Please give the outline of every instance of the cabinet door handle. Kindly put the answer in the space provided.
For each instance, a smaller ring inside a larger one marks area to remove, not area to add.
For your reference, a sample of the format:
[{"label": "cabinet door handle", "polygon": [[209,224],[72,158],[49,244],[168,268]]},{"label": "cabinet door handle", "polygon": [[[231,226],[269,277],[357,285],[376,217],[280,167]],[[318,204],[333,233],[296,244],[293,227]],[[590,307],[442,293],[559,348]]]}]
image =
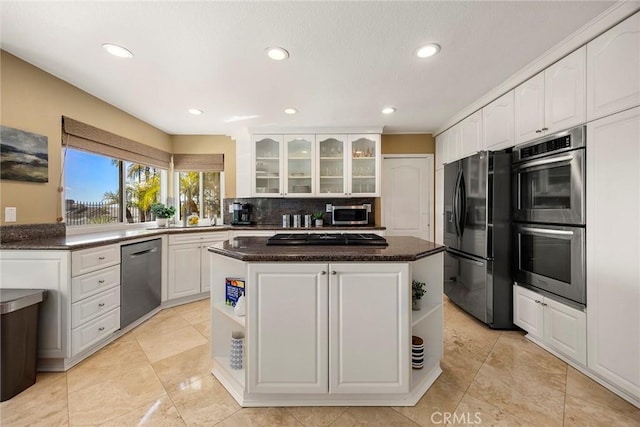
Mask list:
[{"label": "cabinet door handle", "polygon": [[541,304],[543,303],[539,300],[535,300],[536,303]]},{"label": "cabinet door handle", "polygon": [[98,330],[100,331],[104,331],[105,328],[103,327],[99,327]]},{"label": "cabinet door handle", "polygon": [[328,273],[325,271],[321,271],[321,275],[325,275]]},{"label": "cabinet door handle", "polygon": [[546,303],[542,303],[541,302],[542,306],[547,306],[547,304]]},{"label": "cabinet door handle", "polygon": [[105,257],[103,256],[99,257],[98,258],[99,261],[105,260]]},{"label": "cabinet door handle", "polygon": [[98,281],[98,284],[103,284],[106,282],[104,281],[106,280],[102,279]]},{"label": "cabinet door handle", "polygon": [[549,129],[545,127],[541,129],[543,130],[541,131],[546,131]]},{"label": "cabinet door handle", "polygon": [[331,271],[332,276],[333,275],[336,275],[338,273],[335,271]]},{"label": "cabinet door handle", "polygon": [[105,303],[99,303],[98,306],[100,307],[104,307],[105,305]]},{"label": "cabinet door handle", "polygon": [[535,133],[542,133],[542,130],[538,129],[540,130],[536,130]]}]

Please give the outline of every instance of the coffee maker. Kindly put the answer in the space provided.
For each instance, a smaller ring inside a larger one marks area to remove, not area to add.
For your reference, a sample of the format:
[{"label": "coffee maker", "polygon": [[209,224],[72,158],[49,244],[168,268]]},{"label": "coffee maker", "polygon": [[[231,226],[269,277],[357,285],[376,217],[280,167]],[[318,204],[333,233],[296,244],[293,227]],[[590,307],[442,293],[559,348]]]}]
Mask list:
[{"label": "coffee maker", "polygon": [[233,210],[233,215],[231,225],[252,225],[251,218],[251,204],[242,204],[238,202],[234,202],[232,206]]}]

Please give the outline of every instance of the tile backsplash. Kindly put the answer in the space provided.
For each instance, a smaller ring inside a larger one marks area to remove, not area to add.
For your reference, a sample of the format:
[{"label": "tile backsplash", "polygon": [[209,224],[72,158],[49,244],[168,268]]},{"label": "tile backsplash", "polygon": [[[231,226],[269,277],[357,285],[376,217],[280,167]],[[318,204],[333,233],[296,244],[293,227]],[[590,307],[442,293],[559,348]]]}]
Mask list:
[{"label": "tile backsplash", "polygon": [[325,213],[324,218],[325,224],[330,224],[331,220],[331,213],[325,212],[326,203],[338,206],[351,205],[359,205],[367,203],[371,204],[371,212],[369,216],[369,225],[375,225],[375,198],[371,197],[359,198],[257,198],[245,198],[225,199],[223,203],[224,205],[224,214],[223,216],[224,224],[230,224],[232,220],[232,215],[229,211],[229,206],[235,202],[251,205],[252,222],[257,225],[282,225],[282,215],[287,214],[294,215],[298,214],[303,215],[321,211]]}]

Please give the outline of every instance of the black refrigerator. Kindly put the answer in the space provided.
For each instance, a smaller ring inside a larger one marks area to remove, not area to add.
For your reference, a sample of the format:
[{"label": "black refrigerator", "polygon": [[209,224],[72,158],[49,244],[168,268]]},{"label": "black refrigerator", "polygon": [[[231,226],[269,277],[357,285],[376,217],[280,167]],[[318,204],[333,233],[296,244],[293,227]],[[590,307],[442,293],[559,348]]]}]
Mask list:
[{"label": "black refrigerator", "polygon": [[444,172],[444,243],[447,247],[444,265],[444,291],[452,302],[490,327],[498,329],[513,329],[513,313],[510,247],[511,152],[505,151],[495,152],[483,151],[476,154],[446,165]]}]

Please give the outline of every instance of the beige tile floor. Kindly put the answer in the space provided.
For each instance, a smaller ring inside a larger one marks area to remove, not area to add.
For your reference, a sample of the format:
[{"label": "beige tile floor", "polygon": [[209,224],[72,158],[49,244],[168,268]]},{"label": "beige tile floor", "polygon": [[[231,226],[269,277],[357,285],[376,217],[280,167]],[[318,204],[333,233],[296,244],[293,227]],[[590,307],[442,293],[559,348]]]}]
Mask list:
[{"label": "beige tile floor", "polygon": [[209,305],[205,300],[165,310],[65,373],[40,373],[35,385],[0,406],[0,422],[1,426],[55,426],[74,425],[122,426],[135,425],[162,426],[394,426],[438,425],[567,426],[640,426],[640,411],[558,359],[531,343],[519,332],[489,330],[445,299],[445,356],[442,362],[443,374],[415,407],[393,407],[240,408],[215,378],[210,375],[209,340]]}]

